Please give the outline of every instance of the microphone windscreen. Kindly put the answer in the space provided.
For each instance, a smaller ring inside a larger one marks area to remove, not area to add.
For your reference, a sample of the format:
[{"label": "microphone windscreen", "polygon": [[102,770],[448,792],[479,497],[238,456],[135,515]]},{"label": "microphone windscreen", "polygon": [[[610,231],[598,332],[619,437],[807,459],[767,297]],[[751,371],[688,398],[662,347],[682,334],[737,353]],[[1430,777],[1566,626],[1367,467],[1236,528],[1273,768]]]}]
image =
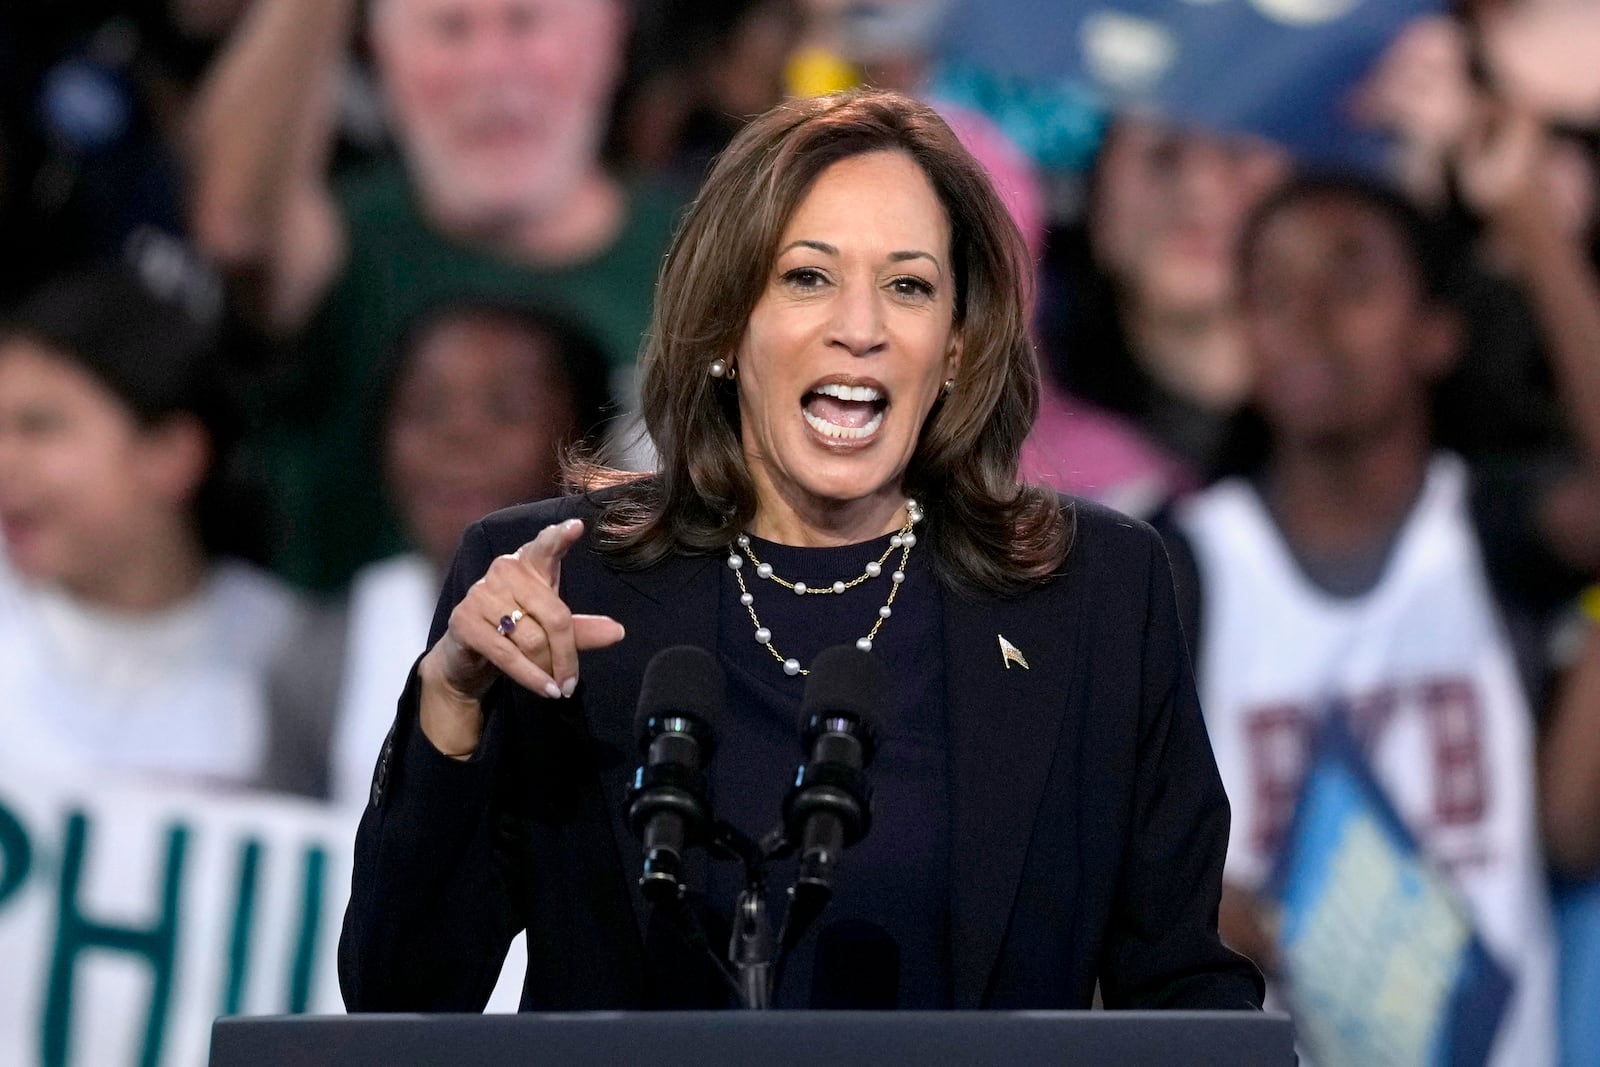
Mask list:
[{"label": "microphone windscreen", "polygon": [[822,650],[812,663],[803,694],[799,720],[802,736],[806,733],[809,724],[820,716],[847,716],[870,728],[881,705],[883,686],[882,666],[874,656],[851,645],[839,645]]},{"label": "microphone windscreen", "polygon": [[725,683],[723,673],[713,654],[699,647],[683,645],[662,649],[648,662],[643,676],[634,724],[636,738],[646,739],[650,720],[657,717],[678,716],[695,719],[714,733],[720,727],[725,705]]}]

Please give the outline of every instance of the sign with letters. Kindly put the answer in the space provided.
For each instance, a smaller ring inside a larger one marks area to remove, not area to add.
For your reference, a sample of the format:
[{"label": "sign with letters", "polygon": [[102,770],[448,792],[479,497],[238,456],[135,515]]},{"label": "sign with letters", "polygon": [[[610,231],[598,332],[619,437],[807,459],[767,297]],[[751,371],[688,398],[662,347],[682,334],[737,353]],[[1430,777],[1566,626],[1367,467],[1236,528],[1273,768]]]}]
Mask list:
[{"label": "sign with letters", "polygon": [[342,1012],[336,972],[336,947],[349,887],[353,822],[349,813],[293,799],[160,786],[112,786],[45,779],[8,764],[0,774],[0,1064],[149,1066],[205,1064],[212,1022],[217,1015]]}]

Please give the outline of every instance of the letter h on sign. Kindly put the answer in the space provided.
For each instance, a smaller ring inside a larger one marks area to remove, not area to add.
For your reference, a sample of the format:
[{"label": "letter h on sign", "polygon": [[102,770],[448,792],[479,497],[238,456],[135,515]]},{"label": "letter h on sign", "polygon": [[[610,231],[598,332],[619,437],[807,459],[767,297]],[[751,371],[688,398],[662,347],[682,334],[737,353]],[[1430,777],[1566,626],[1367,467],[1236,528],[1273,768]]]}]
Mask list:
[{"label": "letter h on sign", "polygon": [[178,926],[178,901],[188,830],[176,825],[169,828],[159,918],[148,930],[97,923],[82,914],[78,899],[90,822],[82,812],[72,812],[67,821],[58,902],[59,925],[50,973],[40,1058],[45,1067],[63,1067],[67,1061],[74,976],[79,957],[87,950],[98,948],[147,958],[154,972],[140,1067],[154,1067],[159,1061],[172,990]]}]

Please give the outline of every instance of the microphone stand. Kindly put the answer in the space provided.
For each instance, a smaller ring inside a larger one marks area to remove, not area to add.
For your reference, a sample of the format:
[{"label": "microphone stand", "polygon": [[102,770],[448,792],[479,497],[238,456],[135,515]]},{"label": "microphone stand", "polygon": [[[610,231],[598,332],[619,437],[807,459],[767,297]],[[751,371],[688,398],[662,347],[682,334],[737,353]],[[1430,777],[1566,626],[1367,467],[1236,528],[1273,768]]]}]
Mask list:
[{"label": "microphone stand", "polygon": [[661,893],[656,904],[667,907],[691,946],[704,949],[745,1010],[770,1010],[786,961],[832,898],[831,886],[826,880],[808,879],[806,870],[797,870],[797,881],[789,887],[782,926],[775,939],[767,899],[767,865],[796,853],[799,843],[789,838],[782,824],[768,832],[758,843],[727,822],[718,819],[711,824],[707,849],[714,858],[739,861],[745,873],[745,887],[737,896],[726,960],[722,959],[711,946],[696,916],[683,904],[686,887],[679,881],[676,893]]},{"label": "microphone stand", "polygon": [[708,849],[717,858],[739,861],[745,870],[745,887],[737,897],[726,961],[712,949],[691,910],[681,905],[682,892],[662,903],[679,903],[670,911],[693,947],[703,947],[745,1010],[770,1010],[785,960],[826,906],[829,894],[801,884],[790,887],[783,925],[775,938],[767,898],[767,865],[794,853],[796,846],[786,838],[781,827],[772,830],[757,844],[732,825],[719,820],[712,825]]},{"label": "microphone stand", "polygon": [[758,878],[748,884],[738,896],[729,950],[729,954],[744,1007],[753,1010],[770,1009],[774,987],[773,938],[765,897],[765,880]]},{"label": "microphone stand", "polygon": [[759,852],[746,854],[757,859],[746,864],[746,887],[737,897],[729,954],[745,1009],[769,1009],[783,974],[783,965],[829,902],[831,891],[798,881],[789,888],[783,922],[775,940],[766,900],[766,866],[795,853],[797,845],[787,839],[780,825],[763,838]]},{"label": "microphone stand", "polygon": [[766,865],[774,856],[729,823],[719,820],[713,826],[709,850],[723,858],[741,861],[745,874],[745,888],[739,893],[732,922],[727,964],[718,963],[730,976],[745,1009],[763,1010],[771,1007],[773,988],[773,936],[766,898]]}]

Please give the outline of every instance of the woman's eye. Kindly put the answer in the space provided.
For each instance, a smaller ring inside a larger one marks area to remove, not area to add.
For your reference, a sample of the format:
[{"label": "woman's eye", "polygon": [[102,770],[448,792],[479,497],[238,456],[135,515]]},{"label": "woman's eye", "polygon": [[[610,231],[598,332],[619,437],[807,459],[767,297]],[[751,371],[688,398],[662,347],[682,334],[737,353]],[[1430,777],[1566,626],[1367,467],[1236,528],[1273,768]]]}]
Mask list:
[{"label": "woman's eye", "polygon": [[813,289],[818,288],[827,282],[826,276],[820,271],[814,268],[804,267],[786,272],[783,276],[783,281],[791,286],[802,289]]},{"label": "woman's eye", "polygon": [[891,284],[894,291],[899,295],[921,297],[932,297],[935,291],[933,285],[920,277],[912,276],[903,276],[894,279]]}]

